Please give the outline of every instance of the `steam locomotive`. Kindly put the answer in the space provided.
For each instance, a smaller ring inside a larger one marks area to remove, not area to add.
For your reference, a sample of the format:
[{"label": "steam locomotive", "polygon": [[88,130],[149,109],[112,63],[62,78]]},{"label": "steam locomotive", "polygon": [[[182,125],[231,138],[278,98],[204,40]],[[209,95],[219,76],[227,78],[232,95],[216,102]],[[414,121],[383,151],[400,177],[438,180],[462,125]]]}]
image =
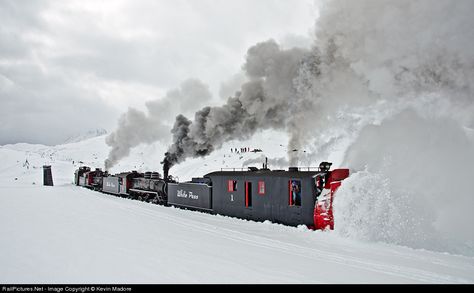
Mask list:
[{"label": "steam locomotive", "polygon": [[88,167],[80,167],[75,173],[75,184],[109,194],[148,202],[161,205],[177,207],[261,222],[266,220],[277,223],[293,226],[305,225],[311,229],[334,229],[333,204],[334,195],[344,179],[349,176],[349,169],[341,169],[329,170],[332,164],[328,162],[322,162],[318,168],[305,168],[291,167],[287,170],[269,170],[267,164],[263,164],[263,168],[250,167],[246,169],[225,169],[207,174],[202,177],[197,177],[187,182],[178,182],[168,175],[168,170],[164,170],[164,178],[157,172],[149,172],[141,173],[134,171],[111,175],[99,169],[92,170]]}]

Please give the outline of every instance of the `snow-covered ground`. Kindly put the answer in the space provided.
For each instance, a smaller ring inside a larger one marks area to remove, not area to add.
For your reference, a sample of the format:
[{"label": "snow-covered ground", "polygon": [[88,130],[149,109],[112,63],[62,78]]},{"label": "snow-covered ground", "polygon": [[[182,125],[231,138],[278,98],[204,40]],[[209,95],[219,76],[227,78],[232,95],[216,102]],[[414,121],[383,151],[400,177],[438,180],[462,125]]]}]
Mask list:
[{"label": "snow-covered ground", "polygon": [[[409,248],[386,243],[364,242],[340,236],[334,232],[311,231],[303,227],[294,228],[270,223],[259,223],[160,206],[118,198],[73,186],[73,172],[81,164],[102,168],[108,149],[102,136],[75,143],[51,147],[39,145],[20,144],[0,146],[0,283],[474,283],[474,257]],[[251,160],[258,162],[263,153],[234,154],[229,151],[231,147],[263,148],[265,154],[273,158],[286,157],[286,149],[280,145],[279,137],[270,131],[257,139],[266,143],[262,147],[253,140],[245,144],[230,143],[206,159],[193,159],[173,168],[171,173],[184,180],[224,167],[241,167],[243,162]],[[165,147],[155,144],[138,148],[112,171],[116,172],[133,169],[158,171]],[[54,187],[42,187],[42,168],[44,164],[52,165]]]}]

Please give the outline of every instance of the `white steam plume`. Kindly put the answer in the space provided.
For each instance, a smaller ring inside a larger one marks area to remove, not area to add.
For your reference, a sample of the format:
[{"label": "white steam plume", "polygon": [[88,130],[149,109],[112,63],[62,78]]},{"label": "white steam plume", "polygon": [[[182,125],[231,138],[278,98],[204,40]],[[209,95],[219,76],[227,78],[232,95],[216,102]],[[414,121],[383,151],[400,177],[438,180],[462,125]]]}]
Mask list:
[{"label": "white steam plume", "polygon": [[148,112],[147,114],[141,111],[131,108],[119,118],[118,128],[106,138],[106,142],[111,148],[109,155],[105,162],[106,169],[110,169],[121,159],[129,155],[131,149],[143,143],[149,144],[157,141],[168,142],[171,136],[169,131],[176,115],[180,113],[189,113],[195,110],[195,105],[204,104],[208,103],[212,96],[207,85],[196,79],[190,79],[183,82],[178,89],[169,91],[164,98],[147,102],[146,105]]}]

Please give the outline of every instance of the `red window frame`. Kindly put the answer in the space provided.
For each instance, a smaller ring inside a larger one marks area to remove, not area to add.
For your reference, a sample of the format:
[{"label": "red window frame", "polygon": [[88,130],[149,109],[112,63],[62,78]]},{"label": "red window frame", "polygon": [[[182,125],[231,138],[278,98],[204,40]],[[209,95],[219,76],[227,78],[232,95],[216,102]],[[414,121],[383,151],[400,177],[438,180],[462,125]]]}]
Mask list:
[{"label": "red window frame", "polygon": [[293,203],[292,194],[291,185],[291,181],[290,179],[288,183],[289,197],[289,206],[293,206],[294,205]]},{"label": "red window frame", "polygon": [[258,184],[258,194],[261,195],[265,195],[265,182],[263,181],[259,181]]},{"label": "red window frame", "polygon": [[234,186],[236,187],[237,184],[236,180],[228,180],[227,186],[228,192],[232,192],[236,191],[236,188],[235,189]]},{"label": "red window frame", "polygon": [[248,208],[249,206],[249,182],[245,182],[245,207]]},{"label": "red window frame", "polygon": [[302,198],[301,189],[300,192],[300,196],[301,196],[299,204],[297,205],[296,202],[293,201],[292,190],[292,181],[299,181],[301,185],[301,179],[290,179],[288,183],[289,199],[289,206],[300,206],[302,205]]}]

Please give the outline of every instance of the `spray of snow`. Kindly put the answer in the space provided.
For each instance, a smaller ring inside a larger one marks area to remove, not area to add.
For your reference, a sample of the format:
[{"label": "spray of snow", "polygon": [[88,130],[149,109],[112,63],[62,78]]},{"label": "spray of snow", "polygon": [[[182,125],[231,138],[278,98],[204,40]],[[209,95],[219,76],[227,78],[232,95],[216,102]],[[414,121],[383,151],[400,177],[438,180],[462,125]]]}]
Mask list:
[{"label": "spray of snow", "polygon": [[337,165],[344,165],[352,168],[352,175],[341,188],[335,202],[336,230],[343,235],[371,241],[381,241],[416,247],[474,255],[474,231],[468,226],[474,222],[474,214],[470,211],[474,205],[473,191],[469,184],[474,178],[474,143],[467,137],[474,126],[474,50],[474,21],[471,15],[474,5],[473,1],[437,2],[435,6],[432,1],[378,1],[367,0],[357,1],[336,0],[321,2],[321,16],[317,23],[317,46],[321,53],[320,76],[306,75],[303,91],[317,100],[326,118],[310,122],[324,129],[320,135],[315,134],[314,150],[327,149],[343,149]]},{"label": "spray of snow", "polygon": [[337,231],[343,235],[373,241],[381,241],[400,244],[418,248],[425,248],[471,255],[474,249],[472,230],[469,226],[474,219],[470,210],[474,205],[470,184],[473,175],[474,157],[473,147],[458,124],[451,119],[427,119],[420,117],[414,110],[406,110],[378,125],[370,125],[364,128],[356,140],[347,151],[346,162],[355,170],[360,170],[344,183],[336,200]]}]

